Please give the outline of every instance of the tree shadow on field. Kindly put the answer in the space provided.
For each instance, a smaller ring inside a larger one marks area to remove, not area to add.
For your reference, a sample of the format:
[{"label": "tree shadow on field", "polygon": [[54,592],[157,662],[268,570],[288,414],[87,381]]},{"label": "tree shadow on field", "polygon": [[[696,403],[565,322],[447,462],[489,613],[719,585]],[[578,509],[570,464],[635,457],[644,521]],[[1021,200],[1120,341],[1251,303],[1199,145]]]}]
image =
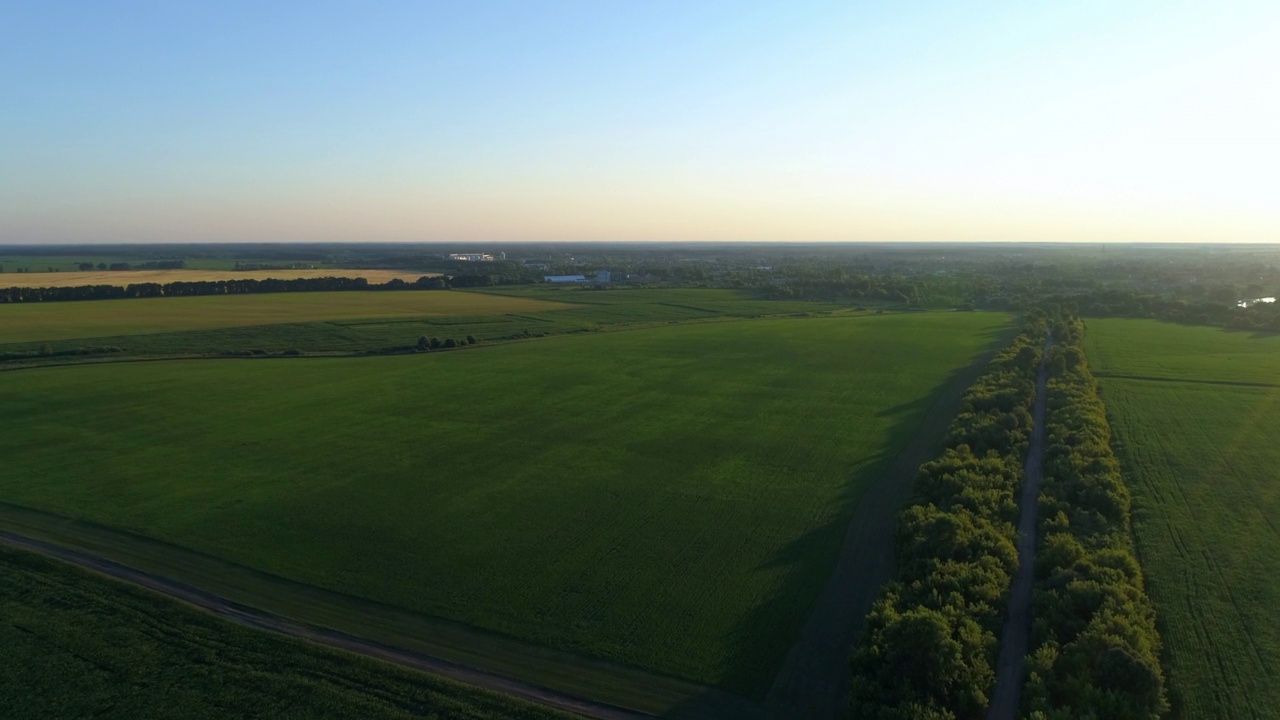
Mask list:
[{"label": "tree shadow on field", "polygon": [[683,703],[666,715],[675,718],[834,718],[845,716],[850,652],[882,585],[893,577],[896,519],[909,500],[919,465],[939,454],[946,431],[959,410],[963,394],[985,368],[992,355],[1010,342],[1016,327],[984,334],[988,349],[969,364],[951,372],[943,382],[917,398],[876,413],[895,419],[889,430],[890,446],[852,472],[839,493],[838,511],[829,522],[794,539],[757,571],[783,571],[777,592],[762,601],[735,626],[731,639],[731,664],[725,668],[718,687],[738,698],[750,700],[753,708],[725,701],[725,692],[712,691]]}]

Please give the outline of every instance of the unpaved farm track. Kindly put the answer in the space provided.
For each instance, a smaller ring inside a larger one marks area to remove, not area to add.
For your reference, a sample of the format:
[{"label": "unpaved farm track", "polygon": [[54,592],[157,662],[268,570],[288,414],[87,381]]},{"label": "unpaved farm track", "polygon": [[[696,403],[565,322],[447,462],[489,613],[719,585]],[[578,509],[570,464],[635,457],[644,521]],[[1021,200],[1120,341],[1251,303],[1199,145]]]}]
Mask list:
[{"label": "unpaved farm track", "polygon": [[427,672],[465,684],[515,697],[545,706],[599,720],[636,720],[652,716],[578,698],[445,661],[401,650],[331,630],[306,626],[232,602],[218,596],[153,574],[147,573],[86,553],[0,530],[0,543],[60,560],[170,597],[240,625],[285,635]]},{"label": "unpaved farm track", "polygon": [[[1023,486],[1021,494],[1018,533],[1018,548],[1019,564],[1011,586],[1008,611],[1000,642],[1000,650],[996,670],[996,687],[988,709],[987,720],[1014,720],[1018,715],[1021,691],[1024,683],[1031,617],[1031,594],[1034,575],[1038,497],[1043,472],[1046,438],[1047,371],[1043,360],[1037,376],[1037,387],[1033,418],[1033,430],[1028,449]],[[1046,355],[1050,346],[1051,338],[1044,349]]]}]

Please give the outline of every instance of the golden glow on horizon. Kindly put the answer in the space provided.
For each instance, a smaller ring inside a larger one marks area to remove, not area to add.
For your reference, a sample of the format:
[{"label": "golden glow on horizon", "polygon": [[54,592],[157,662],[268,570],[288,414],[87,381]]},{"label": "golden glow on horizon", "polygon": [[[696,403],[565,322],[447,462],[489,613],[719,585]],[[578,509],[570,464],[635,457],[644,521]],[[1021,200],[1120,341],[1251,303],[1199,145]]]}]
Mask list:
[{"label": "golden glow on horizon", "polygon": [[[51,77],[26,80],[29,99],[0,123],[0,243],[51,242],[367,241],[949,241],[1280,242],[1280,5],[1255,1],[1219,11],[1206,6],[1087,2],[1060,6],[994,2],[962,12],[948,7],[844,9],[841,23],[814,8],[781,10],[766,3],[734,18],[707,15],[705,32],[726,33],[723,47],[708,48],[701,33],[673,39],[659,12],[650,28],[613,27],[616,53],[580,34],[520,36],[523,46],[489,45],[478,55],[463,37],[424,45],[413,35],[386,39],[399,26],[375,25],[359,41],[378,49],[390,41],[400,54],[344,76],[286,63],[280,77],[249,73],[214,50],[195,67],[208,73],[208,87],[108,45],[126,71],[94,77],[49,62]],[[298,42],[298,57],[315,59],[325,27],[258,46],[264,59],[279,63],[280,42]],[[25,50],[57,54],[111,42],[90,22],[82,45]],[[116,97],[116,81],[141,95],[169,86],[147,104]],[[432,69],[451,61],[481,74],[475,79]],[[599,66],[546,50],[573,46]],[[671,58],[638,51],[655,42],[670,43]],[[199,24],[181,28],[201,38],[209,30]],[[345,15],[317,19],[345,28]],[[421,9],[409,3],[397,11],[410,18]],[[257,96],[241,91],[241,83],[260,85]],[[239,28],[242,18],[230,9],[227,22]]]}]

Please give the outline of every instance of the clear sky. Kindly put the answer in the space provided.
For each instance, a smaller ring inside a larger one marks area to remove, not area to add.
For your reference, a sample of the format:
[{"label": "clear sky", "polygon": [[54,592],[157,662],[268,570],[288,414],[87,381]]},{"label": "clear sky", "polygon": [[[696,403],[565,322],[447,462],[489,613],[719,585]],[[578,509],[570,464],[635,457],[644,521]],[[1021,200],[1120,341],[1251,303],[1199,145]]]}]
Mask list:
[{"label": "clear sky", "polygon": [[0,0],[0,243],[329,240],[1043,240],[1280,242],[1280,1],[866,2],[529,1],[365,2]]}]

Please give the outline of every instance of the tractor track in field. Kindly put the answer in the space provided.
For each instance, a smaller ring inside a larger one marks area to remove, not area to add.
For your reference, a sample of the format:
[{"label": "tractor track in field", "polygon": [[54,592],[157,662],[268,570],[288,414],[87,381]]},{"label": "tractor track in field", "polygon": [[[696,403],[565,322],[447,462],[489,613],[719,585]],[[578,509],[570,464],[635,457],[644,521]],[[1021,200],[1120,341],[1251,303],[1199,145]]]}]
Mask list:
[{"label": "tractor track in field", "polygon": [[470,686],[514,697],[540,705],[598,720],[641,720],[653,716],[569,695],[454,663],[381,644],[333,630],[310,626],[239,604],[222,597],[158,575],[141,571],[92,554],[67,548],[51,543],[0,530],[0,544],[50,557],[108,577],[158,593],[238,625],[282,635],[423,671]]},{"label": "tractor track in field", "polygon": [[[1031,600],[1034,575],[1039,488],[1043,475],[1046,444],[1047,368],[1043,359],[1037,375],[1033,431],[1029,444],[1019,505],[1020,511],[1018,530],[1018,567],[1010,588],[1008,612],[1001,636],[996,670],[996,683],[985,720],[1014,720],[1017,716],[1026,673],[1026,662],[1031,624]],[[1046,341],[1043,353],[1047,354],[1052,342],[1051,336]]]}]

